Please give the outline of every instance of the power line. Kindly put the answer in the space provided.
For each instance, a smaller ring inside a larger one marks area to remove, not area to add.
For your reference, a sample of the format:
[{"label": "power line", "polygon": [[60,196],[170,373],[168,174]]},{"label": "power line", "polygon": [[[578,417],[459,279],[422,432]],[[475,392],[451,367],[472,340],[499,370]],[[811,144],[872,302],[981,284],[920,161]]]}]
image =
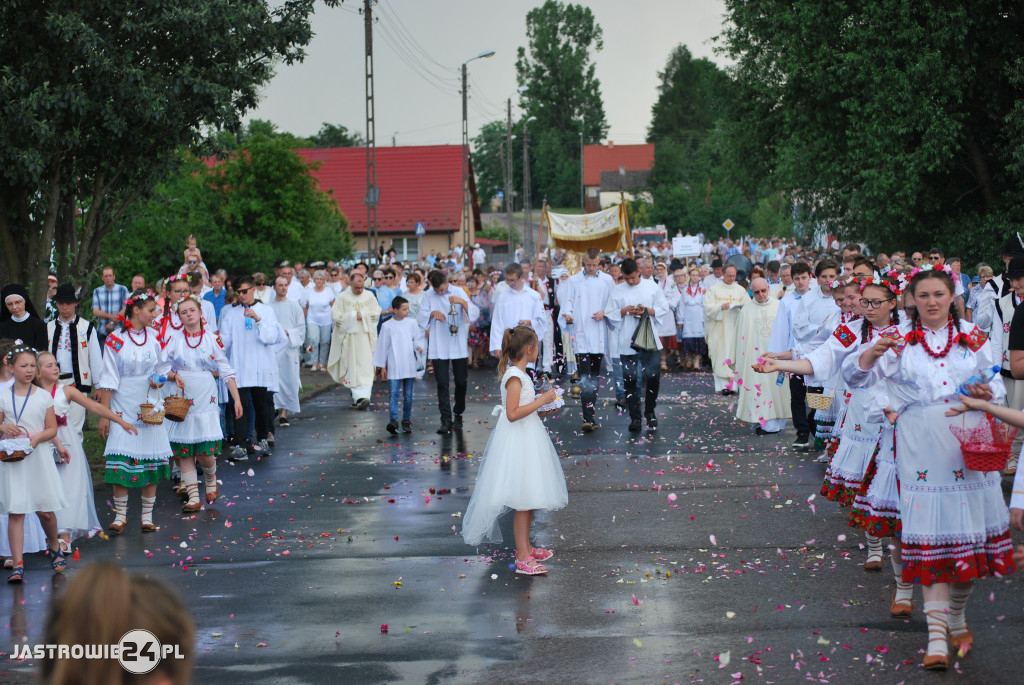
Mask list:
[{"label": "power line", "polygon": [[444,94],[454,96],[459,94],[457,86],[446,84],[442,79],[425,68],[417,59],[401,46],[401,44],[382,24],[378,24],[381,36],[403,63],[418,76]]},{"label": "power line", "polygon": [[413,48],[419,51],[420,54],[428,60],[446,71],[457,73],[457,69],[443,64],[434,58],[418,41],[415,36],[405,25],[397,13],[392,14],[390,9],[385,13],[382,7],[377,9],[379,15],[386,18],[389,22],[393,22],[395,31],[400,37],[404,37]]}]

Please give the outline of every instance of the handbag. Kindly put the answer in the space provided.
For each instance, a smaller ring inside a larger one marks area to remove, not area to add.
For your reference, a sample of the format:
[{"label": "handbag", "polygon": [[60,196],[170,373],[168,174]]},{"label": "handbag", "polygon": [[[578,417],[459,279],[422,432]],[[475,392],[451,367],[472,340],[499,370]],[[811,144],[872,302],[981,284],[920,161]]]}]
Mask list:
[{"label": "handbag", "polygon": [[630,346],[633,350],[640,352],[646,352],[657,351],[657,340],[649,314],[645,311],[632,335]]}]

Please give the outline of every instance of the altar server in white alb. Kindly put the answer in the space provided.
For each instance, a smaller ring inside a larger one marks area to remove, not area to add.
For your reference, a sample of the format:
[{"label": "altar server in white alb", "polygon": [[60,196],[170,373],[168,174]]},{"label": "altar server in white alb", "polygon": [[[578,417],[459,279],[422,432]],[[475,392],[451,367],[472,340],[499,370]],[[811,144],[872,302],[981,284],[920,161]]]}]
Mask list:
[{"label": "altar server in white alb", "polygon": [[288,413],[300,413],[299,393],[301,385],[300,372],[300,351],[305,339],[306,325],[302,309],[297,302],[286,297],[290,283],[284,276],[278,276],[274,282],[275,299],[268,303],[285,333],[285,338],[275,351],[277,357],[279,373],[279,391],[274,393],[274,406],[280,426],[289,426]]},{"label": "altar server in white alb", "polygon": [[398,433],[398,400],[401,392],[403,402],[402,431],[406,433],[412,433],[411,417],[413,400],[413,387],[415,379],[421,371],[418,362],[422,357],[427,342],[416,320],[409,317],[409,303],[404,297],[396,296],[392,303],[393,317],[382,325],[374,355],[373,363],[378,370],[381,378],[389,383],[390,398],[388,432],[393,435]]},{"label": "altar server in white alb", "polygon": [[[479,308],[462,288],[448,282],[444,274],[438,270],[432,270],[428,276],[429,288],[424,290],[417,317],[418,325],[425,331],[428,340],[427,355],[434,368],[441,424],[437,432],[444,435],[462,429],[467,383],[468,338],[470,323],[479,317]],[[454,406],[450,396],[449,365],[454,379]]]},{"label": "altar server in white alb", "polygon": [[613,278],[599,270],[600,252],[595,248],[589,248],[583,256],[583,270],[570,278],[559,294],[562,305],[559,316],[562,331],[568,331],[580,380],[583,419],[582,430],[587,433],[600,427],[595,416],[595,404],[599,387],[603,360],[611,326],[605,315],[605,307],[615,285]]},{"label": "altar server in white alb", "polygon": [[[279,386],[279,370],[274,350],[281,336],[279,324],[273,310],[266,304],[255,300],[255,282],[251,276],[243,276],[236,284],[238,299],[232,307],[227,307],[222,317],[220,334],[229,364],[236,371],[236,383],[243,408],[243,416],[234,422],[235,432],[233,444],[246,447],[246,454],[267,453],[269,449],[267,439],[271,429],[271,413],[268,393],[276,392]],[[248,415],[251,410],[255,416],[255,441],[248,436]]]},{"label": "altar server in white alb", "polygon": [[550,318],[545,310],[541,296],[537,291],[526,287],[521,266],[513,262],[506,266],[504,273],[508,288],[499,295],[493,311],[490,332],[490,351],[496,357],[500,356],[502,339],[505,331],[519,325],[531,326],[540,341],[545,338]]},{"label": "altar server in white alb", "polygon": [[641,279],[636,261],[628,257],[621,264],[624,281],[615,286],[605,308],[605,314],[615,327],[614,342],[621,360],[626,398],[631,420],[629,430],[636,433],[642,430],[640,392],[646,386],[643,414],[649,428],[656,428],[658,424],[655,414],[656,401],[660,387],[660,360],[661,340],[654,335],[654,349],[638,350],[632,346],[632,337],[646,311],[656,332],[659,320],[672,315],[663,292],[655,281]]}]

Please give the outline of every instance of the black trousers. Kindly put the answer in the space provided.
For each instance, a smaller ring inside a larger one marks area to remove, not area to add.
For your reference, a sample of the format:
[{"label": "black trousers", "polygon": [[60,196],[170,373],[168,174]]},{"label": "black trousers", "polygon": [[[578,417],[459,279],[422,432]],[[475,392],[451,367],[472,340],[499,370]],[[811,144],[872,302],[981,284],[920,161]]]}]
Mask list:
[{"label": "black trousers", "polygon": [[247,445],[246,434],[249,421],[248,412],[253,412],[255,416],[254,430],[256,442],[266,439],[269,434],[273,412],[268,410],[268,396],[273,396],[265,387],[245,387],[238,389],[243,408],[243,415],[241,419],[234,422],[235,432],[235,443],[239,445]]},{"label": "black trousers", "polygon": [[637,352],[632,355],[621,355],[621,361],[627,406],[632,420],[637,420],[641,419],[640,392],[646,383],[646,389],[644,403],[644,415],[650,415],[654,413],[657,398],[660,387],[660,353],[658,349],[650,352]]},{"label": "black trousers", "polygon": [[798,434],[810,434],[813,428],[806,405],[806,389],[803,376],[793,375],[790,379],[791,407],[792,419],[795,429]]},{"label": "black trousers", "polygon": [[[432,360],[437,387],[438,405],[441,415],[442,422],[451,422],[453,413],[458,416],[464,414],[468,372],[468,362],[466,358],[449,360],[443,359],[436,359]],[[453,408],[451,403],[449,379],[449,365],[451,368],[454,379],[455,399]]]},{"label": "black trousers", "polygon": [[595,405],[600,383],[600,376],[604,354],[576,354],[577,371],[580,378],[583,419],[585,423],[592,423],[595,416]]}]

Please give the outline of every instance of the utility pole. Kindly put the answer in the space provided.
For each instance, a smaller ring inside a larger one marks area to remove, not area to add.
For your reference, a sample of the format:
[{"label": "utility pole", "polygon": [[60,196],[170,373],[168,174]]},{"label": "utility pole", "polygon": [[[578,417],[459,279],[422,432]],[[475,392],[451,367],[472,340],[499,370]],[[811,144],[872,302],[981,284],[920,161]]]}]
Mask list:
[{"label": "utility pole", "polygon": [[366,131],[367,139],[366,143],[367,187],[365,202],[367,209],[367,229],[368,249],[370,260],[377,259],[378,253],[377,206],[379,199],[379,190],[376,185],[375,150],[374,80],[373,71],[373,63],[372,6],[376,0],[364,0],[365,53]]},{"label": "utility pole", "polygon": [[581,128],[580,135],[580,150],[581,158],[580,162],[581,184],[581,207],[584,213],[586,213],[584,176],[584,134]]},{"label": "utility pole", "polygon": [[530,179],[528,119],[523,126],[523,194],[524,228],[523,238],[525,251],[527,255],[533,255],[532,214],[530,187],[531,179]]},{"label": "utility pole", "polygon": [[512,101],[510,96],[507,103],[506,141],[507,159],[504,160],[505,164],[505,199],[508,227],[508,236],[510,253],[514,253],[515,247],[513,219],[513,184],[514,180],[513,169],[512,136]]},{"label": "utility pole", "polygon": [[461,66],[462,122],[462,179],[463,201],[463,214],[462,218],[463,228],[463,257],[470,243],[470,229],[471,213],[470,209],[471,195],[469,188],[468,168],[469,160],[468,115],[467,65],[465,61]]}]

